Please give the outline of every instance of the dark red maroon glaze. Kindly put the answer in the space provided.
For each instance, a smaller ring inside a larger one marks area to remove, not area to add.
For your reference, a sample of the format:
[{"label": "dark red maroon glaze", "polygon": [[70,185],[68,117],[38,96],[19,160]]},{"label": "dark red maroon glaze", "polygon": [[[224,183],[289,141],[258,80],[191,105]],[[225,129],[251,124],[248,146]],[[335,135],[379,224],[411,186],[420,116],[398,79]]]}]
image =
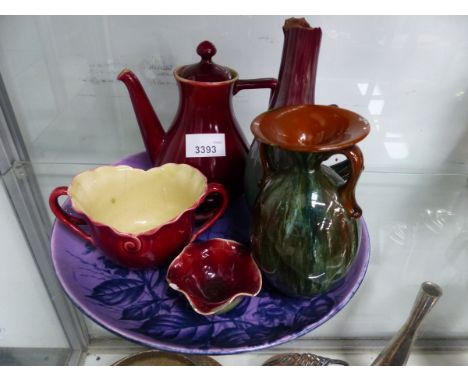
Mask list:
[{"label": "dark red maroon glaze", "polygon": [[311,28],[305,19],[290,18],[286,20],[283,27],[284,37],[284,42],[281,63],[278,80],[278,85],[273,94],[270,104],[270,109],[282,106],[305,104],[315,104],[315,92],[316,76],[322,32],[320,28]]},{"label": "dark red maroon glaze", "polygon": [[[137,234],[122,233],[106,225],[94,221],[84,214],[77,211],[83,218],[77,218],[65,211],[57,201],[60,196],[67,195],[67,187],[61,186],[53,190],[49,199],[50,208],[59,221],[73,232],[100,249],[111,259],[122,266],[135,269],[140,269],[156,267],[166,264],[178,254],[189,242],[194,240],[207,229],[213,225],[224,212],[228,204],[227,192],[222,185],[212,183],[207,185],[206,191],[193,206],[172,220],[160,226],[143,233]],[[197,232],[193,233],[193,226],[196,210],[206,199],[214,194],[219,195],[222,201],[209,220],[205,222]],[[84,231],[81,226],[85,224],[89,227],[89,233]]]},{"label": "dark red maroon glaze", "polygon": [[137,111],[136,117],[146,150],[154,164],[156,160],[165,137],[165,132],[140,82],[133,72],[125,68],[118,76],[117,79],[125,83],[128,88],[134,90],[129,92],[132,104]]},{"label": "dark red maroon glaze", "polygon": [[169,267],[167,277],[168,283],[176,285],[178,289],[186,294],[194,308],[202,314],[206,314],[225,304],[233,297],[241,293],[251,295],[257,294],[261,287],[261,277],[260,272],[248,249],[239,243],[221,239],[212,239],[205,242],[189,244],[183,251],[172,263]]},{"label": "dark red maroon glaze", "polygon": [[[244,168],[247,155],[247,144],[233,113],[232,96],[242,90],[267,88],[274,90],[277,80],[269,78],[239,80],[236,72],[230,68],[215,64],[210,60],[217,51],[212,43],[204,41],[197,47],[197,52],[201,57],[201,61],[195,64],[183,66],[173,71],[180,91],[180,100],[178,110],[171,125],[166,134],[140,83],[134,74],[128,68],[119,74],[118,79],[124,83],[128,89],[145,145],[154,166],[158,166],[167,163],[185,163],[197,168],[207,177],[209,182],[223,183],[231,196],[238,196],[243,190]],[[186,157],[186,134],[224,134],[225,146],[225,156]]]},{"label": "dark red maroon glaze", "polygon": [[[160,154],[155,163],[156,167],[167,163],[186,163],[198,169],[208,178],[208,182],[215,181],[224,185],[232,195],[238,195],[244,187],[242,182],[247,152],[247,145],[233,114],[231,96],[233,89],[234,81],[213,84],[207,83],[205,87],[202,83],[180,80],[178,84],[180,92],[180,101],[177,113],[170,129],[162,146]],[[185,138],[186,134],[213,134],[211,133],[225,134],[226,156],[222,157],[208,157],[186,158]]]},{"label": "dark red maroon glaze", "polygon": [[203,82],[220,82],[233,79],[236,75],[233,71],[226,67],[212,63],[212,57],[217,53],[216,47],[209,41],[202,41],[197,48],[197,53],[201,58],[200,62],[196,63],[196,64],[184,66],[179,72],[180,77],[189,80]]}]

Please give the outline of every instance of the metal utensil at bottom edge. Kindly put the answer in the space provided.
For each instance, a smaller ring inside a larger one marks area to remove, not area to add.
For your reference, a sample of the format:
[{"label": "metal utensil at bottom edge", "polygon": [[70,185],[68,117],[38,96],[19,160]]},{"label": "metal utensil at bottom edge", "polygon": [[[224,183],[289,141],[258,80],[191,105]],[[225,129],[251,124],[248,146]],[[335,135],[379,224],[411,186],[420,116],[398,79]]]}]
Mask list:
[{"label": "metal utensil at bottom edge", "polygon": [[427,281],[423,283],[420,288],[411,312],[407,320],[382,351],[373,362],[371,366],[401,366],[406,365],[419,328],[424,319],[435,304],[442,295],[442,288],[435,283]]},{"label": "metal utensil at bottom edge", "polygon": [[[442,295],[442,288],[434,282],[427,281],[421,284],[418,294],[416,298],[411,312],[406,322],[390,341],[387,345],[373,362],[371,366],[401,366],[406,365],[419,328],[426,316],[438,300]],[[265,366],[327,366],[332,364],[345,365],[349,365],[346,361],[328,358],[309,353],[284,353],[272,357],[263,364]]]},{"label": "metal utensil at bottom edge", "polygon": [[284,353],[272,357],[263,363],[263,366],[326,366],[336,364],[336,365],[349,366],[347,362],[337,359],[332,359],[310,353]]}]

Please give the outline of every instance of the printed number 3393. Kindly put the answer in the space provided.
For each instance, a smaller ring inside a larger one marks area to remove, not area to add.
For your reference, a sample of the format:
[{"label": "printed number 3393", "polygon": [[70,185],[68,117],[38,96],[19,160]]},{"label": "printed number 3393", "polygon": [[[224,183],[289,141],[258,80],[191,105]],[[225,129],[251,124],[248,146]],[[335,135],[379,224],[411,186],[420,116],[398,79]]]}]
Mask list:
[{"label": "printed number 3393", "polygon": [[201,154],[208,153],[208,154],[212,153],[216,153],[216,146],[200,146],[196,145],[195,148],[195,153],[197,154]]}]

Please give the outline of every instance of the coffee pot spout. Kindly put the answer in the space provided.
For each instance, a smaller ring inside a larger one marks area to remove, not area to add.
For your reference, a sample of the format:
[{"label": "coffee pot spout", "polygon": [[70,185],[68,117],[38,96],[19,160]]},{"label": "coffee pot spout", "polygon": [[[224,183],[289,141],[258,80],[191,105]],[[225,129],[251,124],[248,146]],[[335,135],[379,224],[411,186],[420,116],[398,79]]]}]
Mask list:
[{"label": "coffee pot spout", "polygon": [[145,146],[153,164],[156,164],[157,158],[160,152],[161,146],[165,138],[165,132],[140,82],[134,73],[128,69],[124,69],[118,76],[117,79],[123,82],[126,86],[128,90],[138,123]]}]

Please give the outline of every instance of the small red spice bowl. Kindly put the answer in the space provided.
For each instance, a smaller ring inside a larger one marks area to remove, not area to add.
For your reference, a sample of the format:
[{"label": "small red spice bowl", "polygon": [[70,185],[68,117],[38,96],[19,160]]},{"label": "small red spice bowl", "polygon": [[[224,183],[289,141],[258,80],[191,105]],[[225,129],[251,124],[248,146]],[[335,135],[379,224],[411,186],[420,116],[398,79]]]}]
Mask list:
[{"label": "small red spice bowl", "polygon": [[203,242],[192,243],[186,246],[180,254],[173,260],[168,269],[166,280],[172,288],[184,294],[195,311],[202,315],[208,315],[225,313],[235,307],[240,301],[243,296],[255,296],[260,292],[262,285],[261,272],[253,259],[249,249],[239,243],[234,241],[216,238]]}]

